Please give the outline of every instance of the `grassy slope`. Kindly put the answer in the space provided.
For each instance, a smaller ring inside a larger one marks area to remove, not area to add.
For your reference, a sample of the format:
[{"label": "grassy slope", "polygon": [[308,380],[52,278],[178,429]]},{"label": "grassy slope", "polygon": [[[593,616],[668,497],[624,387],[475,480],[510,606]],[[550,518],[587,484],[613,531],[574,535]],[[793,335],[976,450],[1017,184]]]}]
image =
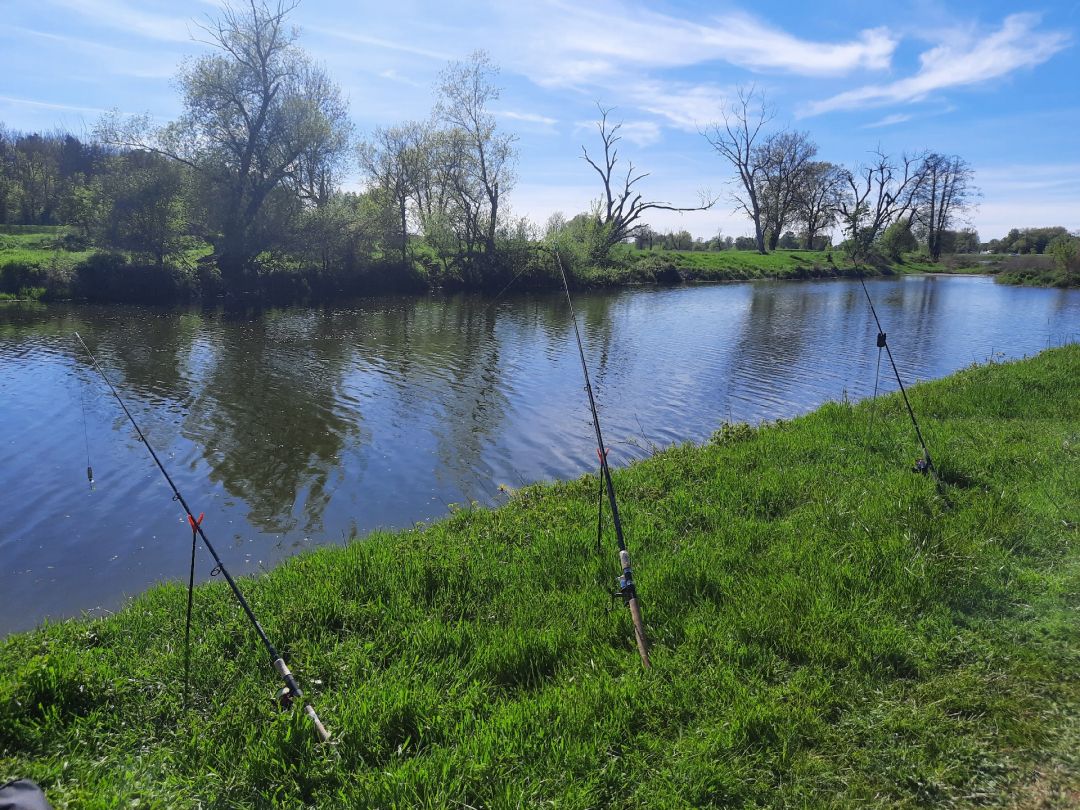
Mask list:
[{"label": "grassy slope", "polygon": [[67,229],[60,227],[43,226],[38,228],[16,233],[0,233],[0,268],[8,264],[23,263],[68,270],[94,253],[96,249],[77,251],[64,250],[59,244],[59,240]]},{"label": "grassy slope", "polygon": [[641,251],[626,247],[625,258],[640,262],[671,262],[685,279],[699,281],[743,280],[761,278],[803,278],[836,276],[851,272],[851,264],[840,251],[777,250],[764,256],[753,251],[696,252],[692,251]]},{"label": "grassy slope", "polygon": [[641,670],[626,610],[606,611],[615,570],[612,538],[599,556],[594,545],[596,478],[529,487],[499,510],[465,510],[435,524],[303,555],[243,584],[272,638],[284,649],[338,742],[319,748],[303,718],[273,709],[274,680],[248,626],[220,582],[198,589],[193,711],[181,709],[184,589],[174,584],[153,590],[111,619],[58,623],[0,642],[0,780],[21,774],[41,781],[57,807],[161,806],[509,807],[553,802],[561,807],[698,807],[714,805],[901,806],[1077,800],[1080,690],[1080,557],[1075,549],[1080,493],[1080,346],[1070,346],[1021,363],[983,367],[913,389],[913,402],[950,486],[943,501],[929,479],[909,472],[915,450],[910,423],[895,396],[879,402],[874,438],[866,448],[868,405],[831,404],[806,417],[756,430],[731,426],[706,447],[677,446],[616,474],[653,649],[653,670]]}]

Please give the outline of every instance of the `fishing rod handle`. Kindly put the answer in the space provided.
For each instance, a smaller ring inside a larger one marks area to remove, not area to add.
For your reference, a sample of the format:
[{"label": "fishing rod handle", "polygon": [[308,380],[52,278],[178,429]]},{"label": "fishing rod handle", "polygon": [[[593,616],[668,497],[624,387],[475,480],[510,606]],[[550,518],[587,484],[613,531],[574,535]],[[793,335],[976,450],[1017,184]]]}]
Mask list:
[{"label": "fishing rod handle", "polygon": [[634,628],[637,646],[641,657],[643,666],[648,669],[651,668],[651,664],[648,651],[648,644],[645,636],[644,625],[640,606],[638,598],[635,596],[629,600],[628,606],[630,610]]},{"label": "fishing rod handle", "polygon": [[[292,698],[301,698],[303,693],[284,660],[279,657],[273,661],[274,667],[285,682]],[[318,716],[314,708],[309,702],[305,702],[303,709],[305,714],[311,719],[320,741],[325,743],[330,741],[330,735]]]},{"label": "fishing rod handle", "polygon": [[640,604],[636,594],[636,588],[633,584],[631,564],[629,553],[626,549],[621,549],[619,555],[620,563],[625,581],[633,588],[631,597],[627,602],[632,618],[638,650],[645,668],[651,667],[648,651],[648,643],[645,635],[644,624]]},{"label": "fishing rod handle", "polygon": [[314,727],[319,738],[320,742],[326,743],[330,742],[330,735],[318,716],[313,706],[309,703],[304,703],[304,712],[310,719]]}]

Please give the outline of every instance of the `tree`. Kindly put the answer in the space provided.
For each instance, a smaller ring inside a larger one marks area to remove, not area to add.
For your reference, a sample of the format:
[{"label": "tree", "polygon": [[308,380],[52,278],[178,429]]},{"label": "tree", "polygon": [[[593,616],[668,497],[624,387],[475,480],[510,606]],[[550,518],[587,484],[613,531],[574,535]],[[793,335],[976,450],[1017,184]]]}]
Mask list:
[{"label": "tree", "polygon": [[885,230],[880,239],[881,251],[886,257],[895,262],[901,261],[904,253],[912,252],[918,248],[918,242],[911,229],[911,223],[907,220],[898,220],[889,225]]},{"label": "tree", "polygon": [[749,90],[739,87],[737,100],[724,112],[722,125],[714,122],[701,133],[719,155],[728,161],[737,172],[741,189],[733,194],[737,207],[745,212],[754,223],[756,248],[761,255],[766,253],[764,238],[764,226],[761,201],[759,197],[759,179],[762,169],[759,160],[761,154],[755,145],[763,128],[773,116],[766,106],[763,94],[757,94],[753,88]]},{"label": "tree", "polygon": [[1053,258],[1058,267],[1064,275],[1066,283],[1071,284],[1080,283],[1080,236],[1074,236],[1067,233],[1055,237],[1049,244],[1047,251]]},{"label": "tree", "polygon": [[54,213],[58,206],[58,192],[60,184],[59,166],[57,150],[49,138],[35,133],[16,137],[12,165],[14,175],[15,195],[20,221],[25,224],[54,224]]},{"label": "tree", "polygon": [[183,195],[185,178],[182,166],[150,152],[130,151],[112,158],[109,171],[97,178],[95,200],[91,203],[90,228],[97,242],[103,246],[149,256],[159,267],[182,247],[187,229],[187,208]]},{"label": "tree", "polygon": [[848,236],[848,249],[856,262],[869,256],[875,240],[890,223],[905,216],[912,216],[922,181],[923,155],[902,155],[898,164],[878,149],[870,162],[854,170],[844,172],[844,191],[839,200],[839,212]]},{"label": "tree", "polygon": [[298,33],[285,22],[296,3],[279,0],[273,5],[251,0],[243,7],[226,4],[217,20],[211,20],[202,28],[216,52],[202,56],[181,69],[178,79],[185,110],[175,122],[156,129],[145,119],[123,121],[116,112],[104,119],[99,129],[102,139],[115,145],[150,149],[190,167],[203,186],[208,241],[212,242],[223,279],[233,288],[242,287],[254,269],[254,258],[278,236],[277,221],[288,201],[324,196],[319,186],[347,148],[350,132],[345,105],[337,88],[295,43]]},{"label": "tree", "polygon": [[802,174],[801,181],[797,196],[797,217],[804,226],[804,247],[809,250],[815,249],[821,231],[830,228],[837,219],[841,193],[845,179],[843,167],[827,162],[810,162]]},{"label": "tree", "polygon": [[760,169],[758,198],[761,202],[762,217],[768,237],[767,246],[769,250],[775,250],[784,231],[793,218],[807,178],[808,168],[817,151],[817,146],[805,132],[782,131],[769,136],[759,149],[757,159]]},{"label": "tree", "polygon": [[970,207],[975,191],[972,184],[974,173],[969,164],[957,155],[948,156],[932,153],[925,156],[919,170],[922,180],[915,195],[914,219],[925,229],[928,251],[932,261],[937,262],[943,251],[943,236],[957,216]]},{"label": "tree", "polygon": [[703,199],[701,205],[694,207],[678,207],[666,202],[644,200],[642,194],[634,188],[649,173],[636,173],[633,163],[628,161],[625,175],[616,175],[616,166],[619,160],[617,143],[622,140],[619,131],[622,126],[621,122],[609,126],[608,116],[612,110],[597,104],[600,116],[597,126],[603,147],[603,156],[599,163],[590,157],[586,147],[582,146],[582,158],[598,173],[603,185],[603,194],[600,200],[597,215],[599,240],[593,247],[592,261],[603,262],[608,259],[612,247],[634,235],[639,226],[638,220],[643,213],[649,210],[663,210],[679,212],[708,209],[714,202]]},{"label": "tree", "polygon": [[397,127],[376,129],[371,140],[358,146],[359,165],[372,186],[380,191],[388,205],[392,206],[396,213],[395,222],[397,229],[393,237],[399,245],[402,264],[408,261],[408,217],[410,201],[417,199],[418,187],[426,174],[424,164],[425,157],[424,150],[429,138],[425,124],[411,122]]},{"label": "tree", "polygon": [[955,242],[955,250],[957,253],[970,254],[975,254],[980,252],[981,248],[981,244],[978,232],[971,228],[965,228],[957,232]]},{"label": "tree", "polygon": [[495,118],[488,107],[501,96],[496,82],[499,71],[486,52],[478,49],[465,62],[451,62],[441,74],[435,113],[436,120],[450,128],[441,140],[441,168],[446,172],[444,179],[456,200],[460,236],[470,260],[481,245],[490,259],[494,255],[500,208],[515,179],[513,169],[516,158],[515,135],[498,132]]}]

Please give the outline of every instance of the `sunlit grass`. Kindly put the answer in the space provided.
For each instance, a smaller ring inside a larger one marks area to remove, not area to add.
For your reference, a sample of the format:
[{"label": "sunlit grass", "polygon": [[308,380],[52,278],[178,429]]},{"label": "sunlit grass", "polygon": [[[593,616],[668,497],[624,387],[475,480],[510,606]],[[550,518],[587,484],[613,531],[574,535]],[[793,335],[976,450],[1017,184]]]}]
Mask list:
[{"label": "sunlit grass", "polygon": [[177,584],[156,588],[111,619],[57,623],[0,643],[0,778],[35,777],[59,807],[165,806],[478,807],[933,806],[996,803],[1046,789],[1035,769],[1075,787],[1080,650],[1076,613],[1080,580],[1076,524],[1080,517],[1080,346],[1069,346],[1020,363],[982,367],[912,389],[912,400],[947,485],[942,498],[931,479],[910,472],[917,448],[903,404],[894,397],[880,401],[873,435],[867,436],[868,404],[830,403],[809,416],[756,429],[726,428],[704,447],[676,446],[615,475],[652,645],[653,670],[642,671],[626,610],[608,611],[616,571],[613,539],[595,550],[595,477],[520,489],[500,510],[463,509],[440,522],[301,555],[242,585],[270,634],[285,652],[337,742],[320,747],[303,717],[274,709],[275,680],[249,626],[221,582],[198,588],[192,708],[182,709],[184,588]]}]

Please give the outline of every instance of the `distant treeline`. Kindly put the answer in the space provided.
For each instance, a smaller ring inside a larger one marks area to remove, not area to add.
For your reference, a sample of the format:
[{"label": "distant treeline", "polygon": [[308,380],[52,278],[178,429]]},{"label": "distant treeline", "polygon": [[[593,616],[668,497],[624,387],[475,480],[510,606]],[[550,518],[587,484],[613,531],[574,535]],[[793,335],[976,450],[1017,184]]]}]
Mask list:
[{"label": "distant treeline", "polygon": [[[645,174],[619,154],[620,127],[601,106],[598,126],[602,151],[583,149],[582,158],[601,180],[593,208],[570,219],[555,213],[543,227],[510,213],[509,199],[515,183],[516,137],[500,128],[491,107],[499,98],[498,69],[483,51],[447,66],[438,79],[430,117],[355,136],[339,87],[299,47],[287,16],[296,3],[252,3],[243,7],[225,6],[204,33],[214,50],[182,66],[177,78],[184,112],[164,127],[146,118],[105,115],[89,140],[66,133],[19,133],[0,127],[0,226],[64,226],[50,243],[0,242],[0,292],[47,288],[88,297],[145,296],[161,299],[229,294],[287,299],[353,294],[377,290],[503,286],[513,278],[523,285],[551,285],[556,279],[549,255],[534,248],[542,240],[559,245],[573,275],[641,260],[618,246],[630,242],[643,249],[724,250],[827,249],[837,229],[844,235],[839,247],[858,262],[896,262],[904,253],[923,249],[933,262],[943,253],[980,251],[978,234],[954,226],[975,195],[972,170],[962,158],[929,152],[893,157],[879,153],[854,169],[816,159],[817,147],[807,133],[766,130],[771,116],[759,94],[743,92],[705,139],[734,172],[732,197],[753,223],[754,236],[695,239],[686,231],[659,234],[646,223],[649,212],[705,210],[719,201],[714,197],[689,208],[648,199],[639,189]],[[1075,239],[1059,228],[1016,231],[984,248],[1004,252],[1040,252]],[[358,167],[366,184],[360,192],[343,190],[342,179]],[[78,261],[61,260],[59,250],[78,256]]]}]

